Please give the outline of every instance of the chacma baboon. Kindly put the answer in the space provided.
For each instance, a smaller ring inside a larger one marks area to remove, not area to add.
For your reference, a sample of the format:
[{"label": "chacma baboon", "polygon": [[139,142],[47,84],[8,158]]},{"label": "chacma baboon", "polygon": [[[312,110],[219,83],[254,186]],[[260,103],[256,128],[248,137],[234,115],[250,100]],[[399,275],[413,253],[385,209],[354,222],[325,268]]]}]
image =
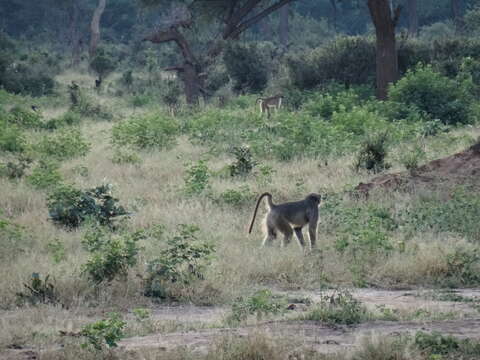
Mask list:
[{"label": "chacma baboon", "polygon": [[274,96],[266,98],[259,98],[256,100],[256,104],[259,104],[261,113],[267,112],[268,117],[270,117],[270,111],[271,109],[275,109],[277,111],[281,108],[282,102],[284,96],[280,94]]},{"label": "chacma baboon", "polygon": [[267,197],[267,206],[268,212],[265,218],[265,227],[266,235],[261,246],[269,245],[277,236],[279,231],[284,237],[282,246],[289,244],[294,232],[302,249],[305,250],[305,241],[302,233],[302,229],[305,225],[309,224],[309,236],[311,249],[315,248],[317,227],[319,215],[319,207],[321,200],[321,195],[314,193],[310,194],[302,200],[293,202],[289,202],[278,204],[273,203],[271,193],[265,192],[258,198],[249,229],[249,233],[251,233],[259,205],[263,197]]},{"label": "chacma baboon", "polygon": [[31,107],[32,111],[36,112],[40,109],[37,108],[39,107],[35,105],[31,105]]}]

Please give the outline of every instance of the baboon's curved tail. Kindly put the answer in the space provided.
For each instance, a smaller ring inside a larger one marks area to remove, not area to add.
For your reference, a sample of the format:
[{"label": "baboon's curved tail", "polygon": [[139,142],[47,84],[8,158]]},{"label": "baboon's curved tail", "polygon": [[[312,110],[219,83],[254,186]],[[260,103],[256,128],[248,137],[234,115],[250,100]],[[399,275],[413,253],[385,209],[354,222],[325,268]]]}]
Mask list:
[{"label": "baboon's curved tail", "polygon": [[272,195],[270,193],[266,192],[262,194],[261,194],[258,199],[256,205],[251,222],[248,233],[251,233],[254,223],[259,205],[263,197],[267,197],[268,204],[270,208],[274,206],[272,199]]}]

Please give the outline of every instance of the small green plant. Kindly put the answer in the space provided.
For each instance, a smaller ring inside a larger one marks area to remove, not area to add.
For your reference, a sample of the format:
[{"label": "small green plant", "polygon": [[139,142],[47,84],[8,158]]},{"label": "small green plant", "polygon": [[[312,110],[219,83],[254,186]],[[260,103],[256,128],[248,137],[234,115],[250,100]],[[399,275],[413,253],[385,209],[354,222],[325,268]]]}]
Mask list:
[{"label": "small green plant", "polygon": [[259,290],[247,298],[242,297],[235,300],[235,301],[232,305],[231,312],[226,319],[227,323],[232,324],[236,324],[246,320],[251,315],[255,315],[258,321],[270,314],[277,314],[286,310],[287,306],[286,299],[282,297],[273,295],[271,291],[267,289],[262,290]]},{"label": "small green plant", "polygon": [[42,140],[33,147],[42,154],[58,160],[65,160],[86,155],[90,149],[90,145],[83,137],[79,129],[62,129],[52,135],[44,136]]},{"label": "small green plant", "polygon": [[41,278],[39,273],[32,273],[30,283],[24,283],[25,292],[17,292],[16,294],[18,302],[22,304],[27,302],[32,305],[35,305],[39,303],[46,304],[54,304],[58,302],[58,295],[55,289],[54,284],[50,281],[50,277],[48,274],[43,281]]},{"label": "small green plant", "polygon": [[135,308],[134,310],[133,308],[133,313],[137,321],[142,321],[148,319],[151,315],[151,313],[149,309],[143,308]]},{"label": "small green plant", "polygon": [[59,240],[60,239],[55,239],[47,244],[46,247],[48,251],[52,254],[53,261],[57,264],[61,262],[65,257],[65,248],[64,243]]},{"label": "small green plant", "polygon": [[187,168],[185,178],[184,177],[185,185],[185,193],[189,196],[196,195],[200,194],[209,188],[209,179],[211,175],[205,160],[199,160],[196,164],[192,164]]},{"label": "small green plant", "polygon": [[44,123],[44,128],[48,130],[53,130],[61,128],[65,126],[68,126],[79,125],[81,121],[81,119],[80,115],[76,112],[70,110],[65,113],[59,117],[50,119]]},{"label": "small green plant", "polygon": [[153,148],[166,149],[170,148],[175,144],[177,135],[179,131],[179,127],[176,121],[170,117],[157,113],[150,113],[141,115],[115,125],[112,130],[112,144],[121,146],[130,145],[139,148]]},{"label": "small green plant", "polygon": [[368,319],[370,315],[366,308],[348,291],[336,291],[330,295],[323,295],[319,304],[307,314],[301,317],[306,320],[311,320],[324,322],[330,324],[347,324],[345,325],[357,324]]},{"label": "small green plant", "polygon": [[135,152],[129,149],[127,149],[115,148],[115,150],[112,158],[112,162],[116,164],[140,164],[142,161],[141,157]]},{"label": "small green plant", "polygon": [[124,336],[124,330],[126,326],[126,322],[121,317],[118,313],[110,313],[106,319],[103,319],[87,325],[81,330],[81,335],[86,338],[87,342],[82,344],[82,347],[86,348],[90,346],[95,350],[100,351],[106,346],[110,347],[117,347],[117,342],[121,340]]},{"label": "small green plant", "polygon": [[112,72],[116,69],[116,62],[111,55],[103,48],[99,48],[90,63],[90,68],[96,72],[99,78],[100,82],[105,78]]},{"label": "small green plant", "polygon": [[130,267],[136,265],[138,252],[139,252],[138,241],[144,239],[145,235],[143,231],[139,231],[131,233],[125,232],[121,234],[115,235],[102,229],[94,228],[87,232],[82,243],[86,249],[91,255],[86,263],[83,267],[83,273],[86,274],[91,281],[97,284],[104,282],[110,282],[119,277],[125,278]]},{"label": "small green plant", "polygon": [[59,171],[59,165],[57,162],[50,160],[45,160],[41,159],[38,164],[33,170],[31,174],[27,178],[27,182],[34,187],[38,189],[46,189],[57,186],[62,182],[62,176]]},{"label": "small green plant", "polygon": [[253,158],[250,148],[246,146],[233,147],[232,152],[235,157],[236,161],[229,166],[230,174],[232,177],[237,176],[243,176],[248,174],[252,171],[256,164],[256,162]]},{"label": "small green plant", "polygon": [[362,168],[372,172],[377,173],[389,168],[389,164],[385,162],[388,150],[387,146],[388,138],[386,133],[380,133],[366,139],[358,153],[354,166],[357,171]]},{"label": "small green plant", "polygon": [[220,194],[220,199],[223,203],[234,206],[240,206],[248,202],[253,198],[253,194],[248,186],[249,185],[242,185],[238,190],[234,189],[230,189],[225,191]]},{"label": "small green plant", "polygon": [[213,245],[204,241],[199,240],[197,236],[199,229],[196,225],[179,224],[177,229],[177,233],[167,240],[167,248],[163,249],[158,257],[148,263],[148,277],[146,281],[145,292],[146,296],[165,298],[169,296],[169,287],[174,285],[183,286],[187,286],[198,280],[202,280],[207,266],[210,262],[211,255],[214,253],[215,249]]},{"label": "small green plant", "polygon": [[128,215],[127,211],[118,204],[118,199],[112,196],[112,187],[109,183],[92,189],[83,191],[75,188],[70,185],[60,185],[48,196],[47,203],[50,218],[54,223],[65,226],[69,228],[74,228],[79,226],[88,219],[95,221],[102,225],[113,227],[115,218],[124,215]]},{"label": "small green plant", "polygon": [[146,105],[152,101],[151,97],[145,94],[137,94],[132,97],[131,102],[134,107],[142,107]]},{"label": "small green plant", "polygon": [[426,154],[423,148],[420,144],[415,144],[412,148],[401,152],[399,160],[400,162],[409,172],[414,173],[418,168],[421,161],[425,160]]},{"label": "small green plant", "polygon": [[9,123],[4,113],[0,109],[0,151],[5,152],[13,152],[11,153],[19,152],[23,152],[26,147],[26,140],[24,135],[20,128],[16,125]]},{"label": "small green plant", "polygon": [[39,113],[29,110],[27,110],[19,106],[14,106],[10,111],[9,118],[10,122],[19,126],[23,128],[41,128],[43,125],[42,121],[42,117]]}]

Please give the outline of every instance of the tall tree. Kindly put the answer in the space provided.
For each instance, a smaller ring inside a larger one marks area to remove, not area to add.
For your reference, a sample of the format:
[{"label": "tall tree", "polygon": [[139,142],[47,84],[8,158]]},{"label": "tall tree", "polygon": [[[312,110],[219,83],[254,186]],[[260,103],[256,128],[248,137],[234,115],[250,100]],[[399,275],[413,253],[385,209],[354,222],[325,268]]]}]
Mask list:
[{"label": "tall tree", "polygon": [[70,38],[72,50],[72,66],[76,67],[80,64],[81,42],[82,44],[81,37],[79,27],[79,16],[80,10],[78,0],[72,0],[71,7],[69,12],[70,24]]},{"label": "tall tree", "polygon": [[418,15],[417,0],[408,0],[407,7],[408,5],[408,34],[413,37],[416,37],[418,33]]},{"label": "tall tree", "polygon": [[280,10],[279,32],[280,41],[281,45],[285,48],[288,46],[289,36],[289,4],[284,5]]},{"label": "tall tree", "polygon": [[[170,22],[165,22],[153,33],[145,37],[143,41],[149,41],[153,43],[159,43],[174,42],[180,50],[184,60],[182,64],[170,67],[166,70],[177,71],[184,84],[185,93],[188,104],[197,104],[201,94],[207,95],[203,85],[207,74],[206,69],[222,51],[226,42],[237,38],[246,30],[275,11],[294,0],[277,0],[273,2],[268,0],[218,0],[214,2],[207,0],[191,0],[186,2],[187,6],[183,16],[172,16]],[[216,20],[220,27],[218,35],[214,37],[215,41],[205,47],[198,46],[195,48],[202,48],[202,52],[196,55],[193,51],[194,47],[184,34],[203,16],[208,16]],[[165,0],[141,0],[147,5],[165,4]]]},{"label": "tall tree", "polygon": [[398,58],[396,46],[395,29],[397,23],[400,15],[401,7],[398,5],[392,13],[389,0],[368,0],[368,6],[373,23],[375,27],[376,37],[376,74],[377,98],[383,100],[387,98],[388,86],[397,80],[398,76]]},{"label": "tall tree", "polygon": [[94,12],[91,23],[90,27],[91,31],[90,43],[89,48],[89,56],[91,60],[94,57],[96,52],[100,38],[100,23],[101,17],[105,9],[106,5],[106,0],[99,0],[98,4]]}]

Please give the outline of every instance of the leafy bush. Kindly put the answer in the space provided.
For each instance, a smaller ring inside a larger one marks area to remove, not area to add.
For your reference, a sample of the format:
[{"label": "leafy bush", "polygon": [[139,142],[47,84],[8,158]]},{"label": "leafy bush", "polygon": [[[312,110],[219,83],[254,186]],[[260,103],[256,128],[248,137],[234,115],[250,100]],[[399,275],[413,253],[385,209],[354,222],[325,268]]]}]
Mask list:
[{"label": "leafy bush", "polygon": [[52,130],[58,129],[65,126],[79,125],[81,121],[81,119],[80,115],[76,112],[70,110],[65,113],[61,116],[57,118],[52,118],[45,122],[44,127],[45,129]]},{"label": "leafy bush", "polygon": [[10,111],[9,118],[8,116],[10,122],[24,128],[41,128],[43,125],[42,121],[42,117],[39,113],[29,110],[27,110],[19,106],[14,106]]},{"label": "leafy bush", "polygon": [[348,325],[357,324],[367,320],[371,317],[367,309],[363,306],[359,300],[355,299],[351,293],[347,291],[336,291],[331,295],[322,295],[320,303],[313,309],[302,317],[306,320],[311,320],[323,322],[330,324],[343,324]]},{"label": "leafy bush", "polygon": [[253,169],[257,162],[254,160],[249,147],[245,146],[240,146],[238,147],[233,147],[232,152],[236,159],[236,161],[229,166],[230,174],[232,177],[235,176],[246,175],[250,173]]},{"label": "leafy bush", "polygon": [[268,73],[265,58],[256,44],[243,44],[239,42],[231,42],[224,52],[223,59],[230,78],[234,80],[234,90],[241,93],[250,92],[260,92],[264,90],[267,84],[268,78]]},{"label": "leafy bush", "polygon": [[90,145],[83,137],[79,129],[62,129],[53,134],[45,136],[33,147],[40,153],[58,160],[65,160],[86,155],[90,149]]},{"label": "leafy bush", "polygon": [[389,168],[389,164],[385,162],[388,150],[387,146],[388,138],[386,133],[379,133],[368,137],[362,145],[357,155],[354,166],[357,171],[361,168],[370,171],[377,173]]},{"label": "leafy bush", "polygon": [[248,185],[242,185],[238,190],[234,189],[229,189],[225,191],[220,194],[220,199],[223,203],[234,206],[240,206],[251,201],[255,195],[251,191]]},{"label": "leafy bush", "polygon": [[254,294],[246,298],[241,297],[236,299],[232,305],[231,312],[226,319],[229,324],[237,324],[242,321],[247,320],[248,316],[255,315],[258,320],[260,320],[265,316],[271,314],[277,314],[287,309],[287,303],[285,298],[273,295],[269,289],[257,290]]},{"label": "leafy bush", "polygon": [[35,305],[39,303],[46,304],[54,304],[58,302],[58,295],[53,283],[50,281],[50,277],[48,274],[43,281],[42,279],[41,281],[40,274],[36,273],[32,273],[31,279],[29,284],[24,283],[25,292],[16,292],[17,300],[20,304],[27,302],[32,305]]},{"label": "leafy bush", "polygon": [[21,152],[25,150],[26,146],[26,141],[23,133],[18,126],[10,123],[7,114],[0,109],[0,151],[11,152]]},{"label": "leafy bush", "polygon": [[31,240],[28,236],[27,238],[24,228],[11,222],[11,221],[2,217],[2,214],[0,210],[0,242],[4,250],[0,254],[0,260],[5,262],[9,260],[15,259],[18,255],[26,250],[26,249],[31,248]]},{"label": "leafy bush", "polygon": [[125,233],[118,235],[114,235],[101,229],[94,229],[87,233],[82,243],[91,254],[87,262],[83,267],[83,272],[88,275],[89,279],[97,284],[104,282],[110,282],[119,277],[126,277],[129,267],[136,265],[138,259],[136,259],[139,249],[137,242],[145,237],[143,231],[139,231],[132,233]]},{"label": "leafy bush", "polygon": [[302,106],[302,110],[314,117],[320,117],[324,119],[331,119],[333,113],[341,111],[348,111],[352,110],[354,106],[360,105],[360,99],[357,93],[352,89],[349,90],[341,91],[335,94],[325,93],[316,93]]},{"label": "leafy bush", "polygon": [[108,76],[116,67],[116,63],[111,54],[107,53],[104,49],[98,48],[94,57],[90,62],[90,66],[97,74],[101,80]]},{"label": "leafy bush", "polygon": [[109,183],[95,188],[84,191],[76,189],[69,185],[62,185],[57,188],[48,196],[47,203],[50,218],[57,224],[72,228],[80,226],[85,220],[90,219],[95,221],[103,225],[114,226],[113,222],[116,217],[128,214],[122,206],[117,205],[118,199],[114,198],[111,193],[112,186]]},{"label": "leafy bush", "polygon": [[145,94],[137,94],[132,97],[131,102],[134,107],[142,107],[146,105],[152,101],[151,97]]},{"label": "leafy bush", "polygon": [[131,150],[127,149],[125,149],[115,148],[115,150],[112,158],[112,162],[116,164],[138,164],[142,162],[142,160],[140,156],[136,153]]},{"label": "leafy bush", "polygon": [[87,342],[81,345],[84,347],[92,346],[97,351],[101,350],[105,345],[109,347],[117,347],[117,342],[124,337],[124,329],[126,325],[126,322],[122,320],[121,316],[116,313],[110,313],[107,318],[84,326],[80,334],[85,337]]},{"label": "leafy bush", "polygon": [[27,182],[34,187],[38,189],[45,189],[53,187],[59,185],[62,181],[62,176],[59,171],[59,164],[53,161],[49,160],[45,160],[41,159],[38,164],[33,170],[31,174],[27,178]]},{"label": "leafy bush", "polygon": [[177,229],[177,233],[167,239],[167,248],[163,249],[158,257],[148,263],[148,276],[145,286],[145,295],[155,297],[165,298],[173,295],[173,291],[170,291],[172,286],[189,286],[194,282],[204,278],[204,272],[209,264],[211,256],[215,250],[214,245],[198,239],[197,234],[199,228],[194,225],[179,224]]},{"label": "leafy bush", "polygon": [[364,84],[372,82],[375,76],[375,45],[373,39],[362,37],[339,37],[326,45],[307,52],[291,56],[287,60],[290,79],[295,86],[300,89],[310,89],[333,82],[337,82],[348,86],[358,84]]},{"label": "leafy bush", "polygon": [[413,174],[417,170],[421,161],[425,160],[426,156],[425,152],[419,144],[415,144],[412,148],[406,149],[400,153],[399,158],[400,163],[409,171]]},{"label": "leafy bush", "polygon": [[437,22],[430,25],[424,26],[420,29],[420,38],[425,41],[433,42],[434,40],[439,41],[455,37],[455,26],[452,21],[447,21],[445,22]]},{"label": "leafy bush", "polygon": [[185,193],[190,196],[193,195],[198,195],[200,194],[209,188],[209,184],[210,172],[207,165],[206,161],[200,160],[195,164],[191,164],[189,168],[186,170],[186,174],[184,179],[185,183]]},{"label": "leafy bush", "polygon": [[171,148],[175,143],[179,128],[178,124],[175,119],[158,113],[151,113],[144,115],[135,117],[131,119],[115,125],[112,130],[112,142],[116,145],[131,145],[140,148]]},{"label": "leafy bush", "polygon": [[472,99],[464,85],[439,73],[434,71],[432,67],[419,65],[414,71],[408,71],[406,75],[390,88],[389,95],[391,101],[403,104],[407,106],[414,106],[428,114],[434,119],[439,119],[445,124],[453,125],[470,123],[472,120],[470,110]]},{"label": "leafy bush", "polygon": [[480,343],[467,339],[460,339],[450,336],[446,336],[436,332],[429,333],[418,331],[415,335],[414,343],[416,347],[430,355],[431,360],[435,358],[441,359],[444,356],[448,356],[448,358],[474,359],[480,352]]}]

